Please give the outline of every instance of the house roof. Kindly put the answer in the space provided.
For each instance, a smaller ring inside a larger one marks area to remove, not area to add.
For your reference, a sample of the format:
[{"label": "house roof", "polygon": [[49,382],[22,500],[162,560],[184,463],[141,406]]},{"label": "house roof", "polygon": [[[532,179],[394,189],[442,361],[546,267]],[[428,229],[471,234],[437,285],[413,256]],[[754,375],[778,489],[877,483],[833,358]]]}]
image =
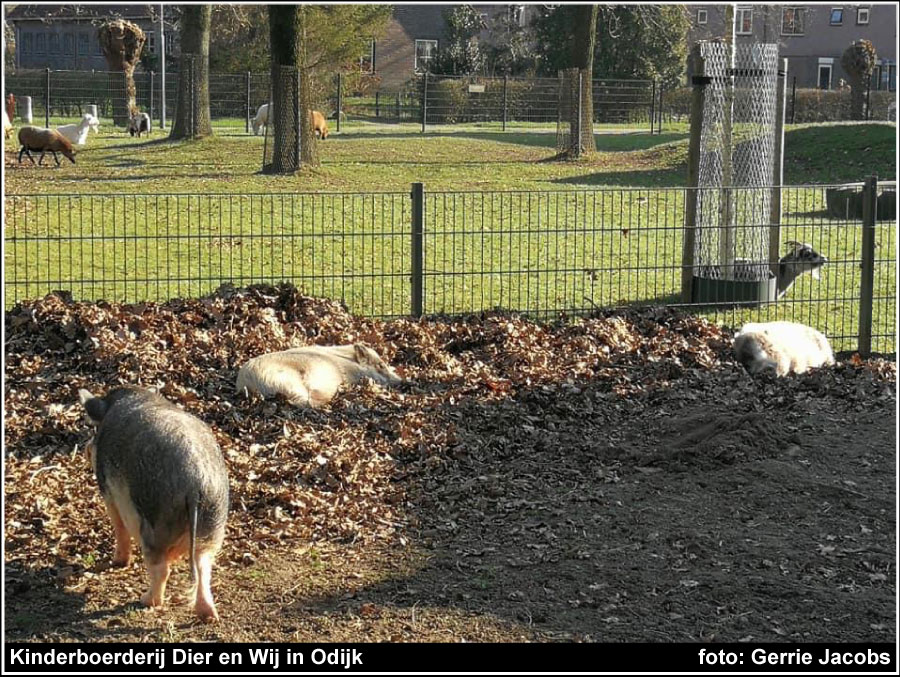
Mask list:
[{"label": "house roof", "polygon": [[6,18],[10,21],[37,20],[43,21],[66,20],[86,20],[112,18],[137,19],[142,18],[154,18],[158,16],[156,6],[148,4],[32,4],[19,4],[7,13]]}]

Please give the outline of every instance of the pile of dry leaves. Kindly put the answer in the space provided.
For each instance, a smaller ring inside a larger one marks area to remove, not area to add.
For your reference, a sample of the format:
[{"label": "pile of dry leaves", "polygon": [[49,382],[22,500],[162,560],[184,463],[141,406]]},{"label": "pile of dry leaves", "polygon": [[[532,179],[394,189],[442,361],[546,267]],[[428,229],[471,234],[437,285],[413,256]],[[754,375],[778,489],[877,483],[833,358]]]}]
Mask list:
[{"label": "pile of dry leaves", "polygon": [[[895,364],[881,360],[848,362],[831,369],[790,379],[751,380],[730,356],[731,333],[704,320],[665,309],[650,309],[547,325],[501,313],[455,318],[377,321],[352,316],[337,302],[305,297],[291,286],[224,287],[209,298],[153,304],[76,303],[61,293],[17,306],[6,314],[6,492],[7,560],[48,567],[65,560],[65,577],[77,577],[112,549],[101,500],[81,450],[91,433],[76,399],[79,387],[100,394],[120,383],[154,387],[212,426],[226,456],[231,477],[232,509],[223,559],[236,564],[253,562],[264,549],[326,540],[341,542],[400,539],[417,525],[409,504],[470,469],[477,458],[559,450],[572,458],[610,448],[605,429],[653,409],[663,416],[699,400],[717,402],[723,410],[737,407],[742,414],[788,409],[810,397],[836,397],[852,408],[894,395]],[[329,408],[316,412],[238,395],[233,387],[237,369],[252,356],[293,346],[365,342],[395,366],[408,383],[392,391],[368,383],[341,394]],[[647,449],[647,464],[660,460],[654,449]],[[470,481],[499,484],[503,480],[474,477]],[[637,439],[627,448],[639,455]]]}]

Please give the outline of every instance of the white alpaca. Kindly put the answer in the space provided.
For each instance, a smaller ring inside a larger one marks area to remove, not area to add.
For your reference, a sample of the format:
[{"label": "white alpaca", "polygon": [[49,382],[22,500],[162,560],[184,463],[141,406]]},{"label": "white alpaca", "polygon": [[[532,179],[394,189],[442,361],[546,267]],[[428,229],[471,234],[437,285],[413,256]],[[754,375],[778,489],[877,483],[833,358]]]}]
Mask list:
[{"label": "white alpaca", "polygon": [[89,131],[93,130],[95,134],[99,132],[99,121],[96,117],[89,113],[85,113],[78,124],[70,124],[57,127],[57,131],[61,133],[73,144],[79,146],[84,146],[88,137]]}]

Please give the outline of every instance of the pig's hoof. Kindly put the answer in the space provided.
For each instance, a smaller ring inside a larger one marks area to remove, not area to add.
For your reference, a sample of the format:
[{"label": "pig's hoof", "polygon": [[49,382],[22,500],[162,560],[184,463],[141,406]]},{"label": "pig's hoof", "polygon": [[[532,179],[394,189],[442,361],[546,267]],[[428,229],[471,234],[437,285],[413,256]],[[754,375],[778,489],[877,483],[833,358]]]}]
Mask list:
[{"label": "pig's hoof", "polygon": [[158,607],[162,606],[162,599],[159,597],[155,597],[148,591],[141,596],[141,602],[144,606],[149,607]]},{"label": "pig's hoof", "polygon": [[127,567],[130,563],[130,556],[126,557],[115,556],[112,561],[112,566],[118,568]]},{"label": "pig's hoof", "polygon": [[198,602],[195,606],[195,612],[201,621],[205,623],[213,623],[218,622],[219,616],[214,606],[209,604]]}]

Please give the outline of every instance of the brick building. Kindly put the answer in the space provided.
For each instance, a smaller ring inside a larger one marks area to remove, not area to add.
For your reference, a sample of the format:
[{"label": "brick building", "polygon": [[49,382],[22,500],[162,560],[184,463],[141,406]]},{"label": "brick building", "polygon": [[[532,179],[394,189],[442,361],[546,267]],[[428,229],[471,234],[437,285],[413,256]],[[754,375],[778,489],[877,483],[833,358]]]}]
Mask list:
[{"label": "brick building", "polygon": [[[778,44],[780,56],[788,58],[789,74],[797,77],[797,87],[832,89],[848,78],[841,65],[841,55],[853,40],[864,39],[872,41],[878,56],[878,64],[873,75],[872,88],[896,91],[897,8],[895,3],[843,4],[836,2],[828,5],[735,5],[737,42],[750,41]],[[689,44],[697,40],[722,37],[731,29],[726,20],[726,5],[688,5],[691,24]]]}]

